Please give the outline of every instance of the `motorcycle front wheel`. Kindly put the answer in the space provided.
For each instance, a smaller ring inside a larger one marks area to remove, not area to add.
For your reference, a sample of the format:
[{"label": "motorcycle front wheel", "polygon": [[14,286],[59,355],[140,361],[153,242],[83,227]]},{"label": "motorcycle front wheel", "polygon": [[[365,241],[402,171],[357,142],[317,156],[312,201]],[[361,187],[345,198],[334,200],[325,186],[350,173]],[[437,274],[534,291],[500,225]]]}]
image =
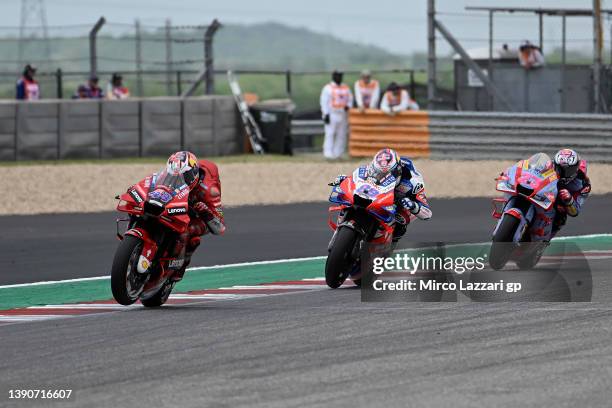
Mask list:
[{"label": "motorcycle front wheel", "polygon": [[325,267],[325,275],[326,283],[330,288],[335,289],[342,285],[348,276],[351,269],[355,262],[352,256],[353,250],[359,237],[358,233],[353,229],[346,227],[340,227],[338,231],[332,247],[328,255]]},{"label": "motorcycle front wheel", "polygon": [[513,238],[520,221],[516,218],[508,214],[504,214],[499,226],[493,238],[493,240],[489,254],[489,263],[492,269],[499,270],[503,268],[511,257],[514,249],[513,242]]},{"label": "motorcycle front wheel", "polygon": [[137,270],[137,263],[142,251],[143,243],[139,238],[130,235],[126,235],[117,248],[113,262],[111,272],[111,288],[114,299],[121,305],[131,305],[137,300],[147,280],[147,274],[140,274]]}]

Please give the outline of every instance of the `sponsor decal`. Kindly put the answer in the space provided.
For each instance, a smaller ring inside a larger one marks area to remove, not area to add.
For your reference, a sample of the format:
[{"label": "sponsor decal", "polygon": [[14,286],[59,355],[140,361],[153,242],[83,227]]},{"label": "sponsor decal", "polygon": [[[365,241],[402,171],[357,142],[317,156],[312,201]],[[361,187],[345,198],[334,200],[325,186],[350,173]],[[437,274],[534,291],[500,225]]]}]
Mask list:
[{"label": "sponsor decal", "polygon": [[184,188],[179,192],[178,193],[176,197],[179,199],[183,199],[189,192],[189,190],[188,188]]},{"label": "sponsor decal", "polygon": [[169,261],[168,267],[172,269],[177,269],[183,266],[184,262],[184,259],[175,259]]},{"label": "sponsor decal", "polygon": [[169,208],[167,209],[167,213],[170,215],[177,215],[186,214],[187,212],[187,208],[183,207],[178,207],[174,208]]},{"label": "sponsor decal", "polygon": [[136,190],[132,189],[129,193],[134,199],[138,203],[143,203],[143,199],[138,193]]}]

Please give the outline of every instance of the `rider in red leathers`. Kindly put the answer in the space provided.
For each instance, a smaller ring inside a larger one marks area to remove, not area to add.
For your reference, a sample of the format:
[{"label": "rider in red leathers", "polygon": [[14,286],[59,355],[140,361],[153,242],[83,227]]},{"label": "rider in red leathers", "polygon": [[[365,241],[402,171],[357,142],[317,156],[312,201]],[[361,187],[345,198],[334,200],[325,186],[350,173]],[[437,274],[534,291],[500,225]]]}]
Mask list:
[{"label": "rider in red leathers", "polygon": [[206,160],[198,160],[197,164],[199,172],[199,178],[197,184],[191,189],[188,200],[191,220],[187,230],[181,237],[181,241],[176,251],[179,253],[184,245],[185,253],[185,257],[183,265],[177,276],[177,280],[181,279],[185,271],[191,260],[193,254],[201,242],[201,237],[209,232],[215,235],[221,235],[226,231],[221,200],[221,185],[217,166],[213,162]]}]

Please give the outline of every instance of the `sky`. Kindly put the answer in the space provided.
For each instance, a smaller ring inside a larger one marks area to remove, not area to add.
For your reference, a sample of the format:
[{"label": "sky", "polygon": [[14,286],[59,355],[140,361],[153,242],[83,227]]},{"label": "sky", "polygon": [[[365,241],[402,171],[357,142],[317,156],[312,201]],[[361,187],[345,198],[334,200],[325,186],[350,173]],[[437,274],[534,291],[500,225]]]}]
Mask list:
[{"label": "sky", "polygon": [[[166,18],[170,18],[173,24],[205,24],[216,17],[222,22],[248,24],[272,21],[292,26],[303,27],[322,33],[327,33],[346,40],[379,46],[390,51],[403,54],[427,50],[426,0],[280,0],[28,0],[45,2],[48,25],[52,27],[51,33],[69,35],[86,33],[86,28],[55,29],[54,26],[94,23],[102,14],[109,22],[131,24],[137,18],[145,25],[162,25]],[[487,46],[488,30],[488,15],[483,12],[466,12],[465,6],[507,6],[530,7],[592,8],[592,0],[437,0],[438,17],[462,43],[464,47],[470,49]],[[533,15],[514,15],[500,14],[495,20],[494,35],[497,39],[496,44],[500,45],[505,42],[517,45],[522,39],[538,40],[538,19]],[[587,18],[568,19],[568,46],[577,50],[591,47],[592,21]],[[19,32],[14,27],[19,25],[21,0],[0,0],[0,35]],[[561,18],[547,17],[544,22],[545,48],[559,46],[561,37]],[[604,19],[605,40],[610,41],[610,21]],[[438,49],[442,52],[448,52],[449,48],[444,41],[439,41]],[[612,6],[612,0],[602,0],[603,6]],[[33,16],[32,26],[39,24],[38,16]]]}]

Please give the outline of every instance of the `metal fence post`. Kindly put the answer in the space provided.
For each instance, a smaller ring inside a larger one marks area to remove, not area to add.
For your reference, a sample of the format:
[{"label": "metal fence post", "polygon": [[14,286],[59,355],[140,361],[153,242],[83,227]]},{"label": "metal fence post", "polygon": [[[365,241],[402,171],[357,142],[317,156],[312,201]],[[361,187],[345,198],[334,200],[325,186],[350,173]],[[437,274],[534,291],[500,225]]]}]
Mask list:
[{"label": "metal fence post", "polygon": [[96,23],[91,30],[89,34],[90,61],[90,77],[97,75],[97,35],[99,31],[105,23],[106,21],[104,17],[100,17],[100,19]]},{"label": "metal fence post", "polygon": [[165,36],[166,58],[166,90],[167,96],[171,96],[173,92],[172,91],[172,62],[173,58],[172,53],[172,42],[171,23],[170,19],[167,19],[165,25]]},{"label": "metal fence post", "polygon": [[291,70],[287,70],[285,74],[286,90],[287,93],[290,97],[292,93]]},{"label": "metal fence post", "polygon": [[63,76],[61,68],[58,68],[56,72],[56,76],[57,94],[57,99],[63,99]]},{"label": "metal fence post", "polygon": [[180,70],[177,70],[176,73],[177,94],[179,97],[182,95],[182,74]]},{"label": "metal fence post", "polygon": [[213,42],[213,38],[216,32],[221,26],[221,25],[217,19],[214,19],[207,29],[204,36],[204,44],[205,76],[205,93],[209,95],[214,93],[214,73]]},{"label": "metal fence post", "polygon": [[135,48],[136,74],[137,96],[142,97],[144,92],[143,90],[142,69],[142,46],[141,31],[140,22],[137,18],[135,21]]},{"label": "metal fence post", "polygon": [[428,38],[428,63],[427,72],[428,76],[427,81],[427,108],[432,111],[435,107],[436,91],[436,49],[435,26],[435,0],[428,0],[427,14]]}]

